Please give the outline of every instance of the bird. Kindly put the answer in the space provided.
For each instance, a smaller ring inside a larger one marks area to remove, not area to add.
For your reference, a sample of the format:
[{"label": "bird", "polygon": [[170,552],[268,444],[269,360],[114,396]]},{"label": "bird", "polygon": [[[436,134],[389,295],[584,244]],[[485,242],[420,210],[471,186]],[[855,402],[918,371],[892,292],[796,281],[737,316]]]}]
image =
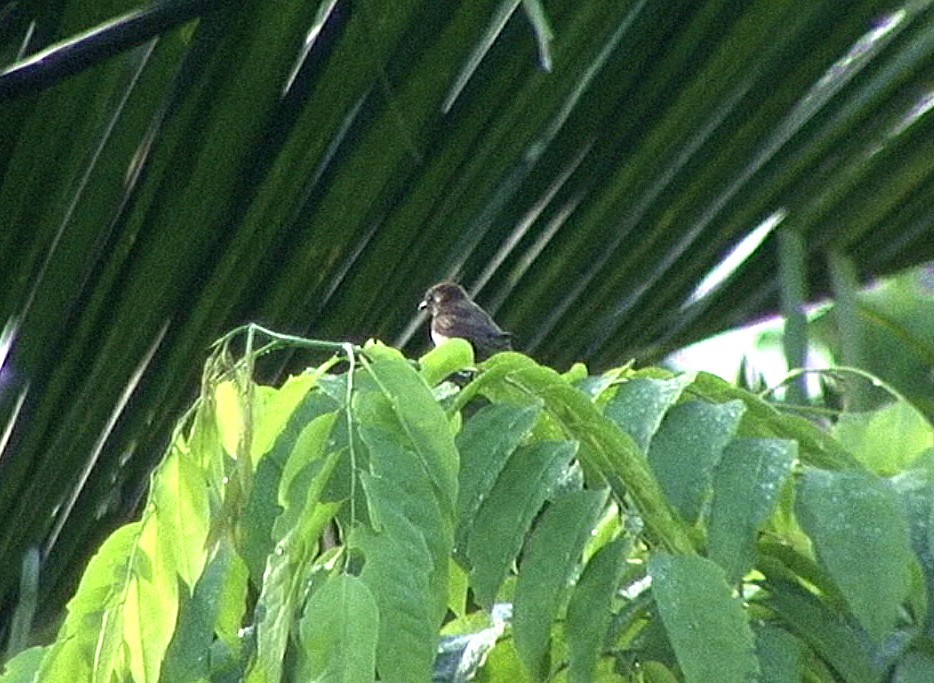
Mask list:
[{"label": "bird", "polygon": [[456,337],[465,339],[473,346],[478,360],[484,360],[494,353],[511,350],[511,334],[501,329],[487,312],[472,300],[468,293],[459,284],[449,281],[444,281],[430,287],[426,292],[418,308],[429,312],[432,318],[430,329],[432,341],[437,346],[449,338]]}]

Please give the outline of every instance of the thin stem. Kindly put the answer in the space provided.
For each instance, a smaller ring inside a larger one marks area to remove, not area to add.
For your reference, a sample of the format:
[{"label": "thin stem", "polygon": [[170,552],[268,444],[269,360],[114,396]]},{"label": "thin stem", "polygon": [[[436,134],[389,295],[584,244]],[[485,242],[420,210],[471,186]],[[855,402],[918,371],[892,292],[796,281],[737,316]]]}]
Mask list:
[{"label": "thin stem", "polygon": [[831,376],[843,374],[852,374],[868,381],[873,385],[881,388],[897,400],[908,403],[908,399],[896,389],[885,381],[869,372],[859,368],[847,366],[835,366],[830,368],[816,369],[799,368],[792,371],[776,384],[768,388],[759,394],[761,398],[765,398],[779,388],[807,374],[814,374]]},{"label": "thin stem", "polygon": [[213,348],[229,342],[233,338],[245,331],[250,339],[257,333],[261,333],[273,341],[256,352],[257,354],[266,353],[277,348],[288,347],[295,347],[308,348],[333,352],[347,352],[349,348],[352,353],[362,353],[362,347],[345,342],[337,342],[312,339],[276,332],[255,323],[249,323],[233,329],[212,344]]},{"label": "thin stem", "polygon": [[343,348],[348,360],[349,366],[347,377],[346,410],[348,447],[351,467],[350,490],[350,513],[351,527],[356,523],[356,512],[355,508],[357,471],[356,456],[353,434],[352,399],[356,360],[355,347],[349,343],[344,343]]}]

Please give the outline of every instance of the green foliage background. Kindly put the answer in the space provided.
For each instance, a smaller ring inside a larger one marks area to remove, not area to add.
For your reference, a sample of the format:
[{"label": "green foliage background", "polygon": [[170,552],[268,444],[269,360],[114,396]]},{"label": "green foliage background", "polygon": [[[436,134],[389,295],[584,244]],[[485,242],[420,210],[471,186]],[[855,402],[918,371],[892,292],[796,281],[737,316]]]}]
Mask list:
[{"label": "green foliage background", "polygon": [[[932,617],[927,600],[934,581],[929,525],[934,509],[934,430],[920,419],[916,438],[899,429],[888,431],[895,459],[882,462],[878,452],[849,451],[810,422],[784,413],[712,376],[622,369],[591,377],[580,364],[563,376],[516,352],[493,356],[467,384],[442,381],[474,363],[469,345],[456,339],[414,362],[375,342],[291,378],[278,390],[252,383],[253,353],[234,363],[223,347],[207,366],[202,394],[157,469],[142,518],[111,534],[88,566],[55,642],[20,652],[0,681],[350,681],[504,680],[633,681],[926,681],[934,674]],[[344,372],[334,367],[342,357],[351,364]],[[920,437],[928,446],[908,452]]]}]

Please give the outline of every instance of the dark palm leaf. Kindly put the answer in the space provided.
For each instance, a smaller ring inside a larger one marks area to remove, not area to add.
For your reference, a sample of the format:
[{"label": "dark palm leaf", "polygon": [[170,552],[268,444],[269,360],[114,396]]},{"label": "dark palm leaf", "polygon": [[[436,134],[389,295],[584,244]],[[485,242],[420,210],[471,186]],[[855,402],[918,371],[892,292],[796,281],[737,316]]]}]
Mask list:
[{"label": "dark palm leaf", "polygon": [[[42,0],[0,6],[0,58],[12,66],[0,74],[0,321],[0,435],[1,595],[12,604],[19,559],[32,544],[42,547],[44,604],[55,609],[101,535],[132,511],[172,423],[194,392],[207,345],[227,329],[247,319],[315,337],[358,340],[375,335],[415,352],[427,346],[427,332],[413,311],[427,285],[455,276],[515,335],[516,346],[559,366],[583,358],[598,367],[645,358],[778,308],[779,281],[774,235],[721,287],[698,299],[694,289],[724,256],[764,221],[802,236],[807,248],[805,279],[813,296],[826,291],[825,260],[830,252],[849,259],[863,276],[883,274],[934,257],[934,138],[931,120],[934,2],[824,1],[545,2],[553,39],[515,1],[454,3],[325,1],[163,2],[145,11],[117,0]],[[118,17],[112,25],[55,49],[56,45]],[[42,60],[16,63],[52,45]]]}]

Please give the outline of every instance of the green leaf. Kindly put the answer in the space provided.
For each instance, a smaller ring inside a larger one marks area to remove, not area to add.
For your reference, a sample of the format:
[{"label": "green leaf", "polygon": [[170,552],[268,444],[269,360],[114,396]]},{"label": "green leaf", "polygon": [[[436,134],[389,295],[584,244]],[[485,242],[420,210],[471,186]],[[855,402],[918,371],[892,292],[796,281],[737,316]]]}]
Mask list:
[{"label": "green leaf", "polygon": [[295,408],[268,453],[258,463],[249,496],[240,519],[240,551],[249,568],[254,585],[261,586],[267,557],[273,550],[274,544],[272,532],[276,519],[282,511],[279,501],[279,490],[283,471],[296,448],[300,437],[309,424],[322,415],[337,410],[337,403],[323,392],[314,391],[304,394],[301,401]]},{"label": "green leaf", "polygon": [[687,683],[745,683],[757,680],[759,673],[752,630],[740,601],[732,595],[722,570],[710,560],[696,556],[677,556],[659,553],[649,559],[648,570],[657,607]]},{"label": "green leaf", "polygon": [[649,463],[669,501],[685,520],[692,523],[697,519],[711,491],[714,470],[722,455],[724,449],[735,433],[745,408],[742,402],[736,401],[720,404],[692,401],[673,407],[667,414],[652,442],[648,455]]},{"label": "green leaf", "polygon": [[[910,530],[912,547],[921,564],[925,576],[928,596],[934,595],[934,472],[930,468],[924,469],[912,469],[891,479],[891,483],[900,501],[905,508]],[[925,632],[929,637],[934,636],[934,610],[929,609],[926,618]]]},{"label": "green leaf", "polygon": [[878,683],[883,672],[873,663],[881,659],[875,647],[866,635],[820,599],[796,584],[769,576],[768,596],[762,603],[775,612],[785,624],[838,672],[842,679],[850,683]]},{"label": "green leaf", "polygon": [[803,643],[785,629],[768,623],[760,624],[755,630],[756,638],[756,648],[762,673],[761,683],[799,683],[802,679],[802,662],[804,654]]},{"label": "green leaf", "polygon": [[503,681],[509,681],[513,683],[530,683],[532,680],[524,666],[518,653],[513,639],[508,638],[500,640],[490,652],[484,665],[474,680],[478,683],[499,683]]},{"label": "green leaf", "polygon": [[522,394],[529,403],[539,399],[544,401],[548,413],[560,426],[566,436],[581,442],[580,460],[604,476],[619,499],[629,496],[650,529],[668,548],[691,552],[694,546],[682,524],[674,515],[639,449],[627,434],[601,414],[585,394],[565,381],[553,370],[540,366],[530,359],[515,353],[501,353],[486,362],[487,371],[467,388],[478,392],[487,385]]},{"label": "green leaf", "polygon": [[453,518],[457,493],[457,476],[459,465],[459,457],[445,412],[435,399],[429,387],[408,362],[398,351],[381,345],[367,346],[366,353],[375,360],[367,364],[368,371],[375,380],[388,401],[402,428],[411,441],[411,445],[436,488],[445,517]]},{"label": "green leaf", "polygon": [[600,548],[590,560],[575,587],[568,605],[565,630],[569,653],[568,681],[585,683],[592,679],[599,658],[603,650],[612,615],[613,598],[626,565],[625,556],[631,544],[628,540],[620,538]]},{"label": "green leaf", "polygon": [[553,493],[555,486],[577,451],[576,442],[538,442],[517,450],[509,460],[475,518],[469,522],[469,538],[467,554],[471,567],[471,583],[477,601],[486,608],[492,607],[497,592],[520,550],[527,531],[547,498]]},{"label": "green leaf", "polygon": [[508,404],[492,404],[482,408],[467,420],[456,439],[461,461],[458,487],[457,524],[455,548],[462,554],[466,551],[467,537],[480,506],[489,494],[507,461],[540,415],[542,407],[535,405],[521,407]]},{"label": "green leaf", "polygon": [[439,623],[444,613],[447,595],[447,567],[453,543],[453,520],[447,516],[430,478],[417,454],[398,442],[394,434],[378,426],[361,426],[359,432],[369,450],[371,472],[362,475],[371,521],[374,529],[387,535],[403,546],[411,546],[413,554],[412,562],[424,550],[428,555],[419,559],[418,570],[427,576],[432,590],[420,598],[428,601]]},{"label": "green leaf", "polygon": [[831,472],[809,469],[805,473],[800,485],[796,508],[801,525],[813,541],[817,558],[838,585],[854,615],[872,637],[878,641],[888,634],[900,619],[900,607],[910,589],[910,565],[915,559],[910,546],[907,520],[890,487],[881,479],[872,475],[853,472]]},{"label": "green leaf", "polygon": [[436,347],[418,359],[419,373],[426,383],[430,386],[434,386],[447,377],[474,365],[474,357],[473,348],[468,341],[455,337]]},{"label": "green leaf", "polygon": [[335,466],[334,451],[328,452],[331,445],[329,438],[333,427],[339,415],[336,411],[317,416],[306,425],[295,441],[293,449],[283,469],[279,484],[278,501],[282,509],[281,514],[276,518],[272,531],[272,539],[281,539],[300,522],[300,516],[306,511],[309,504],[314,504],[329,481],[330,475],[326,468]]},{"label": "green leaf", "polygon": [[656,661],[647,661],[639,665],[643,672],[645,683],[677,683],[678,679],[664,664]]},{"label": "green leaf", "polygon": [[207,558],[206,546],[210,520],[208,493],[208,482],[201,469],[186,450],[177,445],[172,448],[153,479],[152,499],[157,511],[156,518],[160,547],[172,556],[172,564],[190,589],[200,575]]},{"label": "green leaf", "polygon": [[48,648],[44,646],[34,646],[20,652],[14,657],[5,663],[3,672],[0,676],[0,683],[38,683],[38,674],[40,666]]},{"label": "green leaf", "polygon": [[468,607],[467,603],[469,588],[469,574],[452,557],[448,564],[448,576],[447,607],[458,618],[462,618],[466,616]]},{"label": "green leaf", "polygon": [[[282,663],[295,612],[300,604],[299,588],[304,586],[312,569],[312,560],[317,551],[321,534],[340,507],[340,503],[322,502],[322,496],[342,455],[342,451],[328,451],[328,435],[336,417],[335,413],[324,413],[310,422],[295,441],[290,458],[295,457],[309,463],[290,479],[280,484],[289,490],[278,493],[278,499],[284,502],[285,508],[273,527],[274,550],[267,556],[262,588],[256,608],[257,658],[246,679],[251,682],[276,681],[281,675]],[[291,486],[300,479],[301,486]]]},{"label": "green leaf", "polygon": [[[178,579],[172,560],[172,553],[166,550],[166,540],[159,537],[157,520],[144,522],[137,546],[128,558],[132,563],[132,578],[121,588],[124,592],[121,619],[113,619],[104,625],[105,639],[110,634],[122,639],[129,672],[137,680],[158,680],[161,664],[175,628],[178,605]],[[113,631],[108,630],[110,625],[114,627]]]},{"label": "green leaf", "polygon": [[621,383],[618,387],[615,394],[605,405],[604,414],[632,437],[643,453],[647,453],[652,438],[658,429],[665,414],[679,397],[684,389],[692,380],[691,375],[679,375],[668,379],[658,379],[646,377],[635,377]]},{"label": "green leaf", "polygon": [[102,657],[108,659],[108,667],[113,668],[114,651],[122,645],[122,639],[117,631],[103,632],[106,619],[118,618],[112,611],[115,591],[128,580],[130,569],[128,560],[139,539],[141,522],[124,525],[110,536],[91,560],[82,578],[76,593],[68,605],[68,614],[54,644],[49,647],[43,660],[39,681],[71,683],[75,680],[90,680]]},{"label": "green leaf", "polygon": [[795,442],[775,439],[736,438],[728,444],[715,471],[713,483],[714,491],[708,528],[708,556],[722,566],[730,583],[735,583],[752,568],[755,558],[755,543],[758,527],[769,517],[776,506],[780,490],[790,473],[797,451]]},{"label": "green leaf", "polygon": [[[364,564],[360,576],[377,600],[380,616],[377,668],[381,679],[389,682],[426,680],[429,674],[447,601],[447,568],[453,545],[453,491],[442,491],[425,461],[425,451],[418,453],[410,430],[402,428],[400,411],[409,411],[411,406],[393,406],[382,389],[378,391],[364,391],[358,397],[355,417],[359,421],[358,432],[369,453],[370,471],[361,474],[373,530],[360,526],[352,530],[348,546],[362,553]],[[435,405],[434,419],[441,420],[436,429],[424,422],[419,429],[431,433],[430,439],[445,439],[438,430],[448,430],[445,414]],[[415,391],[428,391],[423,384]]]},{"label": "green leaf", "polygon": [[[85,610],[94,614],[91,618],[70,624],[67,619],[58,643],[68,642],[71,633],[75,639],[71,646],[86,647],[93,641],[94,649],[80,653],[98,676],[109,676],[115,672],[130,672],[138,679],[156,679],[164,650],[168,644],[174,626],[177,601],[177,585],[174,570],[160,546],[153,517],[144,513],[144,521],[118,530],[111,538],[119,537],[107,551],[115,553],[105,560],[113,570],[112,574],[99,573],[93,580],[100,583],[82,596],[83,609],[74,610],[75,618]],[[52,647],[42,670],[52,661],[48,680],[56,680],[63,652],[77,654],[66,644],[61,651]],[[92,604],[95,594],[104,599]],[[84,668],[75,663],[76,669]]]},{"label": "green leaf", "polygon": [[376,599],[379,610],[379,633],[376,660],[380,680],[392,683],[429,680],[437,643],[440,620],[436,618],[429,571],[432,559],[425,541],[413,526],[405,537],[400,538],[361,527],[353,531],[348,543],[351,548],[362,552],[365,564],[360,576]]},{"label": "green leaf", "polygon": [[870,470],[883,475],[892,475],[902,471],[922,452],[934,446],[934,431],[923,415],[910,404],[904,401],[896,401],[873,412],[844,412],[831,431],[842,445]]},{"label": "green leaf", "polygon": [[300,604],[300,588],[304,586],[312,569],[313,540],[318,538],[339,507],[339,503],[319,503],[305,509],[297,526],[276,546],[276,550],[269,556],[263,582],[263,588],[258,600],[255,612],[258,616],[256,622],[256,658],[245,679],[246,683],[266,683],[280,680],[285,652],[293,625],[294,616]]},{"label": "green leaf", "polygon": [[516,649],[533,679],[542,680],[546,677],[545,658],[548,648],[551,625],[560,607],[561,597],[581,559],[581,554],[607,497],[607,491],[582,490],[560,496],[544,511],[528,543],[526,553],[520,564],[515,597],[513,629]]},{"label": "green leaf", "polygon": [[934,679],[934,656],[930,653],[922,651],[910,651],[898,662],[890,683],[927,683]]},{"label": "green leaf", "polygon": [[309,372],[289,377],[281,386],[273,390],[267,387],[257,387],[253,418],[253,441],[251,449],[252,456],[255,462],[273,447],[297,410],[305,403],[308,393],[313,390],[318,378],[317,372]]},{"label": "green leaf", "polygon": [[232,647],[238,644],[238,630],[243,622],[248,586],[248,572],[245,565],[226,537],[222,537],[214,555],[208,563],[198,581],[190,598],[183,594],[180,606],[178,624],[166,652],[161,674],[161,680],[177,683],[195,683],[208,679],[211,671],[209,652],[212,643],[217,636]]},{"label": "green leaf", "polygon": [[357,577],[340,574],[329,578],[311,597],[299,623],[302,659],[297,678],[303,680],[342,683],[371,683],[375,678],[377,636],[379,628],[379,615],[376,601],[365,582]]},{"label": "green leaf", "polygon": [[858,461],[830,435],[811,421],[802,417],[781,412],[774,406],[754,394],[739,388],[710,373],[699,372],[691,386],[692,391],[709,400],[722,403],[731,400],[742,400],[746,407],[740,427],[740,435],[745,436],[782,438],[797,441],[799,445],[799,457],[807,464],[834,469],[862,469]]}]

